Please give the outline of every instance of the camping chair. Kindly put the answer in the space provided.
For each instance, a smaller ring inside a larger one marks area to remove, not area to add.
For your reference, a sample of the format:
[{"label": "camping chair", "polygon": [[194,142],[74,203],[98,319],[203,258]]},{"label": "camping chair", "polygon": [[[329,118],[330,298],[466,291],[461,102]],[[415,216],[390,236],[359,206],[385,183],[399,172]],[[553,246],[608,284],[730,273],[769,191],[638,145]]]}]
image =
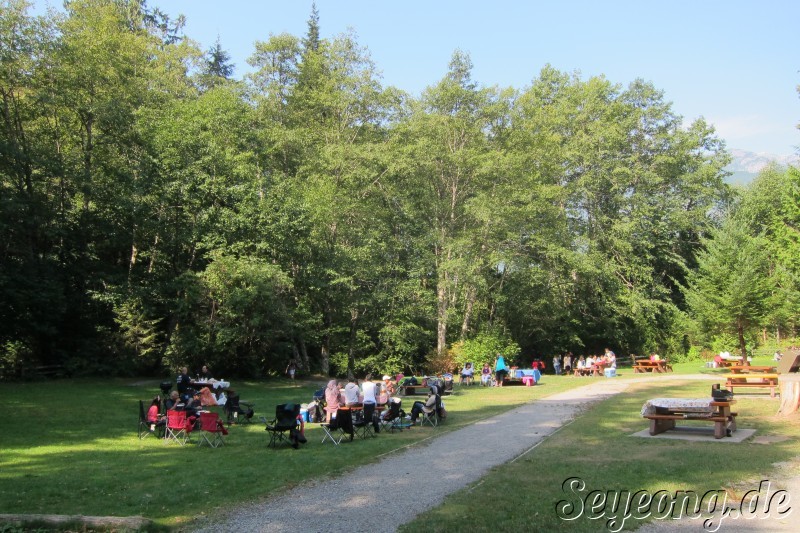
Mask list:
[{"label": "camping chair", "polygon": [[444,373],[443,376],[443,384],[442,395],[448,395],[453,394],[453,388],[454,384],[453,373]]},{"label": "camping chair", "polygon": [[373,403],[365,403],[363,406],[363,415],[361,419],[353,423],[355,433],[365,440],[369,436],[376,437],[376,431],[380,431],[380,425],[375,416],[376,405]]},{"label": "camping chair", "polygon": [[218,414],[213,412],[204,412],[200,414],[200,426],[202,438],[197,444],[202,446],[203,442],[214,448],[225,444],[222,435],[227,435],[227,431],[222,424]]},{"label": "camping chair", "polygon": [[320,425],[325,433],[322,443],[329,439],[335,445],[339,445],[345,436],[349,435],[349,440],[352,441],[354,436],[354,429],[351,409],[346,408],[339,408],[331,419],[330,423],[326,424],[324,423]]},{"label": "camping chair", "polygon": [[283,441],[289,442],[289,437],[292,436],[291,432],[296,431],[298,424],[298,418],[300,414],[300,404],[281,404],[276,407],[276,412],[275,419],[268,423],[265,418],[261,418],[265,423],[265,430],[270,434],[270,440],[267,446],[272,446]]},{"label": "camping chair", "polygon": [[392,433],[396,429],[401,431],[405,428],[411,427],[409,423],[402,419],[402,412],[401,408],[402,402],[401,398],[394,397],[387,403],[388,409],[380,419],[381,426],[384,430],[388,427]]},{"label": "camping chair", "polygon": [[425,413],[424,409],[420,415],[420,425],[423,426],[427,423],[433,427],[438,427],[439,421],[439,416],[438,414],[441,407],[441,397],[437,393],[434,408],[430,413]]},{"label": "camping chair", "polygon": [[189,436],[186,430],[186,415],[185,411],[167,410],[167,421],[165,431],[165,442],[174,441],[181,445],[185,445],[189,438]]},{"label": "camping chair", "polygon": [[251,423],[254,412],[254,403],[241,402],[238,394],[228,397],[224,407],[227,418],[228,425],[235,423],[243,423],[241,424]]},{"label": "camping chair", "polygon": [[139,410],[138,433],[139,440],[146,438],[149,434],[159,438],[162,436],[162,429],[165,424],[154,424],[155,429],[151,429],[151,424],[147,419],[143,401],[139,399]]}]

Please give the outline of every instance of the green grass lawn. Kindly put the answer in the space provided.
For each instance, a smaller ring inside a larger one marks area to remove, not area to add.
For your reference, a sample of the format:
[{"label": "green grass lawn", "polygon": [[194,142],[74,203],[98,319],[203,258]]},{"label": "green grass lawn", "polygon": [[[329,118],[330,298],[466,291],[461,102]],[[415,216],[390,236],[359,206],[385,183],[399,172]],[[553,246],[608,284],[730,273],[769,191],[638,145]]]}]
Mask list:
[{"label": "green grass lawn", "polygon": [[[233,427],[222,448],[168,445],[150,437],[140,442],[136,434],[139,398],[146,401],[158,393],[158,380],[110,379],[65,380],[1,385],[7,404],[5,429],[0,432],[0,513],[42,513],[148,517],[164,528],[189,524],[194,518],[255,500],[314,478],[333,476],[445,431],[451,431],[533,400],[601,379],[545,376],[540,386],[495,388],[465,387],[444,400],[450,417],[441,428],[417,428],[335,446],[320,443],[324,432],[315,424],[307,425],[308,444],[298,451],[286,445],[271,449],[266,447],[267,435],[260,423]],[[709,382],[687,384],[666,382],[635,386],[634,391],[603,402],[512,465],[497,468],[480,485],[449,498],[446,505],[422,517],[408,528],[456,529],[464,512],[483,529],[515,530],[526,524],[541,522],[545,530],[564,526],[552,513],[563,480],[572,475],[581,475],[591,487],[708,487],[744,480],[799,452],[792,440],[768,446],[755,444],[727,445],[719,455],[720,444],[645,441],[627,435],[648,426],[638,414],[643,401],[654,396],[706,396]],[[256,402],[256,416],[272,417],[276,405],[285,401],[307,403],[323,382],[300,382],[298,386],[281,381],[233,383],[243,400]],[[758,427],[759,433],[798,436],[797,423],[771,417],[778,405],[774,400],[750,399],[740,401],[741,427]],[[581,525],[586,530],[597,530],[597,522]],[[404,399],[403,408],[409,412],[413,398]],[[628,369],[620,369],[624,379],[634,374]],[[765,417],[759,421],[749,416],[758,412]],[[703,365],[695,363],[693,373]]]},{"label": "green grass lawn", "polygon": [[[441,428],[417,428],[333,447],[330,443],[320,444],[324,432],[315,424],[306,425],[308,444],[298,451],[287,445],[267,449],[267,435],[261,422],[232,427],[225,446],[215,449],[193,445],[182,447],[149,437],[140,441],[136,434],[139,398],[148,402],[158,391],[158,380],[112,379],[65,380],[1,385],[7,404],[4,430],[0,432],[0,513],[41,513],[113,516],[145,516],[166,527],[184,524],[200,515],[256,499],[316,477],[328,476],[342,472],[429,437],[437,432],[454,430],[536,398],[582,384],[577,380],[551,377],[536,387],[483,388],[475,385],[456,390],[456,395],[444,399],[450,417]],[[275,405],[288,401],[306,403],[323,382],[300,382],[299,386],[282,381],[232,383],[244,401],[255,401],[256,416],[274,417]],[[410,412],[412,397],[403,400],[403,408]]]},{"label": "green grass lawn", "polygon": [[[754,443],[752,438],[741,444],[646,439],[630,435],[649,427],[639,411],[647,399],[657,397],[705,397],[709,395],[709,382],[696,382],[632,384],[627,392],[603,401],[547,439],[532,451],[512,463],[497,467],[473,486],[448,497],[444,504],[402,527],[400,531],[461,531],[467,522],[471,531],[607,531],[606,519],[613,513],[607,511],[606,518],[589,519],[585,514],[569,523],[559,518],[555,508],[560,501],[575,502],[590,491],[635,491],[643,489],[653,494],[660,490],[694,490],[701,494],[709,490],[728,489],[740,496],[746,491],[759,488],[759,481],[777,473],[777,464],[791,462],[796,476],[800,457],[800,422],[797,417],[775,417],[779,401],[768,399],[768,395],[745,394],[737,395],[738,427],[756,429],[756,436],[773,438],[774,442],[762,444]],[[576,476],[585,482],[587,489],[578,496],[573,492],[562,490],[563,481]],[[641,524],[633,519],[625,522],[625,529],[634,529]],[[705,425],[701,422],[687,422],[680,425]],[[702,527],[702,520],[696,522],[699,531]]]}]

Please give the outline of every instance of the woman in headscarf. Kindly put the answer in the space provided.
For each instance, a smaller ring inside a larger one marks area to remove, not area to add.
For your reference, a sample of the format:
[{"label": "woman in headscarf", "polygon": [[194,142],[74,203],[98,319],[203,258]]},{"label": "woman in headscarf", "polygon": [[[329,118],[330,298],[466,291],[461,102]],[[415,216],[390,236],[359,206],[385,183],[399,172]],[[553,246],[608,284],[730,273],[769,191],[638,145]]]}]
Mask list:
[{"label": "woman in headscarf", "polygon": [[326,416],[326,423],[330,423],[332,415],[338,411],[339,406],[340,392],[337,380],[330,380],[327,385],[325,392],[326,408],[325,406]]}]

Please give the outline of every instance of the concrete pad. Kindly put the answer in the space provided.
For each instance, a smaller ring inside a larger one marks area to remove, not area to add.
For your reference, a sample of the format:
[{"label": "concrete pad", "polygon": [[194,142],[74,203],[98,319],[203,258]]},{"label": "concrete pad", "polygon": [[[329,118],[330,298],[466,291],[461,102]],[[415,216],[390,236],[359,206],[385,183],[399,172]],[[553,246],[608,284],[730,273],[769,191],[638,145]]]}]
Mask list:
[{"label": "concrete pad", "polygon": [[653,439],[676,440],[703,442],[740,443],[750,437],[755,433],[756,429],[738,429],[729,437],[725,437],[721,439],[715,439],[713,426],[709,428],[701,427],[677,426],[675,428],[653,436],[649,432],[649,428],[632,434],[631,436]]}]

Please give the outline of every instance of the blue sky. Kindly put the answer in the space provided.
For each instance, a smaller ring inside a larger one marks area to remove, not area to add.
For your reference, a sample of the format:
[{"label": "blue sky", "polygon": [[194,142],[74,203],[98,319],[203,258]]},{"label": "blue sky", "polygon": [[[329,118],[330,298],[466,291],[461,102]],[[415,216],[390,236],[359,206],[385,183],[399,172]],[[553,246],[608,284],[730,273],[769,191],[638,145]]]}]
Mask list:
[{"label": "blue sky", "polygon": [[[797,154],[800,143],[800,94],[800,44],[797,35],[800,18],[800,2],[785,0],[740,1],[734,0],[613,1],[409,0],[317,0],[322,37],[332,37],[351,28],[383,74],[383,82],[417,94],[426,86],[435,84],[444,74],[454,49],[468,51],[474,64],[473,79],[482,84],[523,89],[547,63],[564,72],[579,72],[584,79],[598,74],[624,86],[638,77],[651,82],[672,102],[674,111],[690,121],[702,115],[715,126],[729,148],[784,155]],[[148,0],[149,6],[157,6],[173,17],[182,13],[188,18],[185,33],[206,49],[219,37],[223,48],[231,54],[238,77],[248,70],[246,62],[255,42],[283,32],[304,36],[312,0]]]}]

